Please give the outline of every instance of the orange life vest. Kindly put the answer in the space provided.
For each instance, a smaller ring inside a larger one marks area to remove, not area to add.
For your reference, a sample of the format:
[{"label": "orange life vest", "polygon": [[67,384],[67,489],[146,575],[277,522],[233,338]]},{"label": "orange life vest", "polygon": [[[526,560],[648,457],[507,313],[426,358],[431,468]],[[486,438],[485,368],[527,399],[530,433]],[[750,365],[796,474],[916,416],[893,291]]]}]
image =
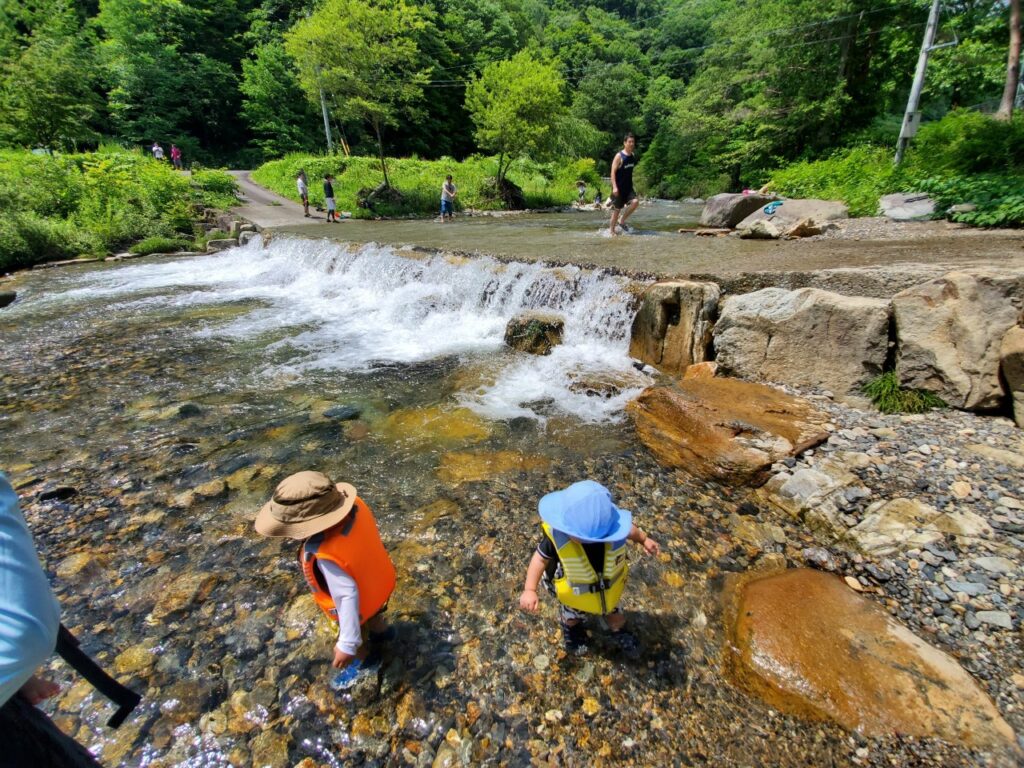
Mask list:
[{"label": "orange life vest", "polygon": [[357,497],[352,511],[339,524],[306,540],[300,548],[299,555],[303,573],[318,605],[332,621],[338,622],[337,609],[321,572],[316,566],[317,559],[330,561],[344,570],[356,582],[359,598],[359,620],[362,625],[385,606],[395,586],[396,574],[393,564],[384,547],[373,515],[369,507]]}]

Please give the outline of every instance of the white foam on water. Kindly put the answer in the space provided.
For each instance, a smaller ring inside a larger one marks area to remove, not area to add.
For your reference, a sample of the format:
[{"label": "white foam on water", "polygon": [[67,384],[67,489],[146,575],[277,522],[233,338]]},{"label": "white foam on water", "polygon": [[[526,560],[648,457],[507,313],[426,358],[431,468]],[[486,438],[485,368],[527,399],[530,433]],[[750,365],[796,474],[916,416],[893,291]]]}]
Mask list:
[{"label": "white foam on water", "polygon": [[[490,359],[499,368],[496,383],[459,395],[464,403],[488,418],[543,417],[542,410],[553,408],[591,422],[619,419],[625,403],[650,381],[634,369],[627,353],[632,314],[626,279],[605,272],[532,263],[503,263],[487,257],[467,259],[370,244],[356,248],[326,240],[278,237],[265,249],[259,241],[215,255],[131,265],[87,274],[70,289],[47,300],[71,302],[101,302],[113,312],[120,308],[182,307],[254,300],[259,306],[226,324],[196,334],[246,340],[272,332],[279,340],[266,346],[274,361],[255,372],[265,385],[283,375],[291,380],[311,371],[362,372],[381,364],[410,364],[457,355],[470,362]],[[503,337],[508,319],[528,309],[559,314],[565,321],[564,342],[546,357],[505,352]],[[616,381],[608,396],[587,396],[588,380]]]}]

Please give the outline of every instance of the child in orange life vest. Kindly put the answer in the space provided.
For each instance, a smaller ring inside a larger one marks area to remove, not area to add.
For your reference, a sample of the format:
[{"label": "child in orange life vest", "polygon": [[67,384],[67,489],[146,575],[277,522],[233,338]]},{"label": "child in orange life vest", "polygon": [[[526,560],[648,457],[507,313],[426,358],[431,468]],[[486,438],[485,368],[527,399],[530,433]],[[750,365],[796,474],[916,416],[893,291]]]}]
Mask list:
[{"label": "child in orange life vest", "polygon": [[318,605],[330,619],[338,624],[338,640],[335,646],[332,667],[344,670],[333,681],[337,688],[349,687],[366,667],[367,645],[362,642],[361,626],[366,628],[371,642],[389,641],[395,632],[387,626],[383,615],[396,581],[395,569],[384,547],[372,511],[357,495],[355,487],[346,483],[335,484],[321,472],[304,471],[290,476],[278,485],[271,500],[261,510],[255,521],[255,529],[264,536],[300,539],[299,559],[304,575]]},{"label": "child in orange life vest", "polygon": [[616,507],[608,490],[594,481],[585,480],[544,496],[539,504],[543,535],[528,568],[523,592],[520,597],[520,608],[530,612],[537,612],[539,599],[537,589],[543,577],[545,585],[559,600],[563,645],[572,653],[586,652],[587,635],[584,622],[588,615],[601,615],[619,646],[628,655],[638,651],[636,638],[625,626],[626,620],[618,605],[628,573],[625,555],[626,540],[641,544],[649,555],[657,555],[660,550],[658,543],[633,524],[631,513]]}]

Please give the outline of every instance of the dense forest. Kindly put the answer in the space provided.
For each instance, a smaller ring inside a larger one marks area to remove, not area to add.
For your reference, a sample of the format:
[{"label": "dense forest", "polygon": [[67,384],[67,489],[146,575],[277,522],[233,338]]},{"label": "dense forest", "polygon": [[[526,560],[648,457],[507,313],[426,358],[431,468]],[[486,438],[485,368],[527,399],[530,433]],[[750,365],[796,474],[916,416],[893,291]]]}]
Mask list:
[{"label": "dense forest", "polygon": [[[638,172],[644,189],[665,196],[697,195],[762,183],[773,169],[863,143],[894,144],[929,10],[924,0],[428,0],[5,0],[0,18],[0,146],[81,151],[108,141],[141,147],[176,142],[190,161],[248,167],[289,152],[327,152],[322,100],[336,153],[463,159],[475,153],[528,154],[534,159],[594,157],[603,172],[626,130],[637,133],[642,160]],[[942,5],[938,42],[957,42],[932,53],[921,108],[926,122],[957,108],[994,111],[1007,81],[1010,4],[1007,0],[950,0]],[[502,105],[487,103],[488,84],[515,83]]]}]

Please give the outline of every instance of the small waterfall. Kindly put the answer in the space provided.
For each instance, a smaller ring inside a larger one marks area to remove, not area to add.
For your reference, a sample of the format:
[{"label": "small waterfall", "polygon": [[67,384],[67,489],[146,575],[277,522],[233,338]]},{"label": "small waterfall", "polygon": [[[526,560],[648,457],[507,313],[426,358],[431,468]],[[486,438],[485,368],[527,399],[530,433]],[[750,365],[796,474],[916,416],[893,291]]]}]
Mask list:
[{"label": "small waterfall", "polygon": [[[633,368],[627,352],[633,312],[627,279],[600,271],[531,263],[505,263],[485,257],[471,259],[370,244],[358,248],[327,240],[277,238],[266,249],[257,241],[225,253],[179,260],[165,260],[91,273],[62,295],[80,300],[102,300],[108,309],[252,301],[256,307],[228,324],[201,331],[201,335],[240,340],[272,335],[265,364],[256,372],[265,385],[281,374],[300,377],[309,371],[368,372],[381,365],[404,365],[457,355],[465,365],[488,368],[489,374],[457,396],[462,403],[490,418],[544,418],[545,412],[562,411],[592,423],[618,419],[626,402],[649,380]],[[546,358],[507,352],[502,339],[509,318],[528,309],[560,314],[565,320],[564,343]]]}]

